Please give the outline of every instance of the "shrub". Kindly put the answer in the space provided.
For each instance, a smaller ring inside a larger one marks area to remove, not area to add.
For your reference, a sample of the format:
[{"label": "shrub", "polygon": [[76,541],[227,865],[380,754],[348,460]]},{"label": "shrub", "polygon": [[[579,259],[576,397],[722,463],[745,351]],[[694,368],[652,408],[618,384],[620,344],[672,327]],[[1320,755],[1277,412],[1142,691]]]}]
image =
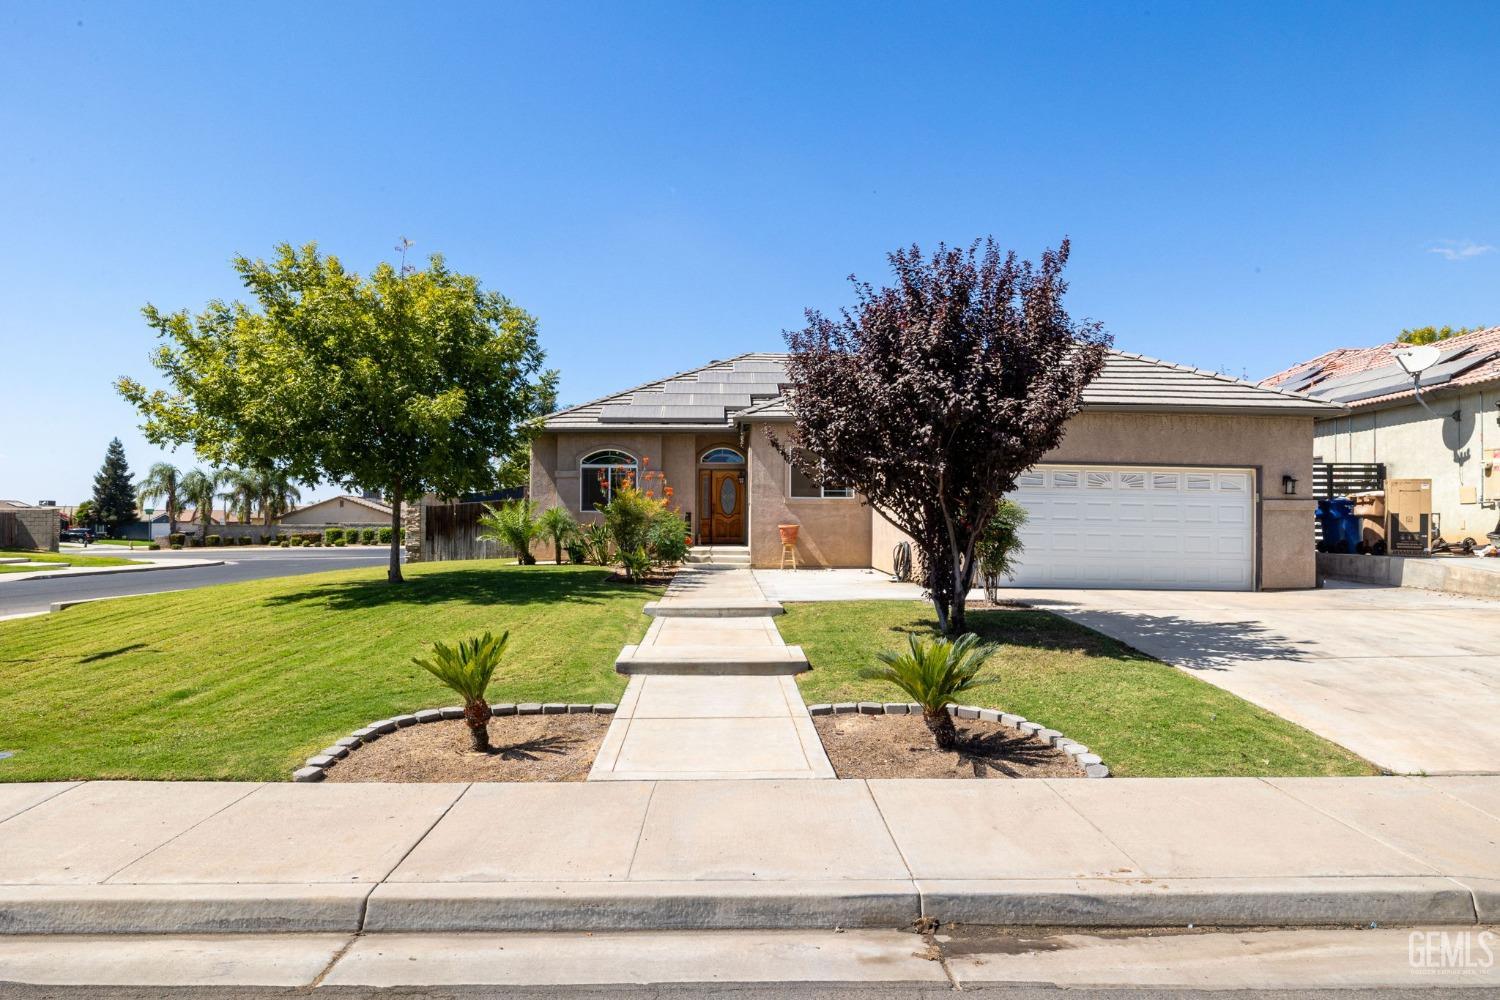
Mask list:
[{"label": "shrub", "polygon": [[993,603],[999,600],[998,588],[1001,577],[1012,578],[1016,567],[1016,558],[1024,549],[1018,533],[1027,520],[1026,510],[1013,500],[1002,499],[976,546],[978,569],[987,600]]},{"label": "shrub", "polygon": [[292,540],[287,538],[283,538],[278,543],[280,547],[289,547],[293,544]]},{"label": "shrub", "polygon": [[330,543],[334,546],[339,547],[346,547],[346,539],[341,537]]},{"label": "shrub", "polygon": [[611,542],[608,528],[603,523],[593,523],[579,530],[578,544],[587,563],[600,566],[608,566],[611,561]]},{"label": "shrub", "polygon": [[323,534],[323,541],[330,544],[341,543],[345,540],[345,529],[335,527],[326,529]]},{"label": "shrub", "polygon": [[252,544],[251,536],[245,535],[240,537],[236,540],[238,545],[245,546]]},{"label": "shrub", "polygon": [[885,666],[862,671],[862,677],[887,681],[895,685],[922,707],[924,721],[933,735],[939,749],[950,750],[957,745],[957,734],[947,706],[954,703],[958,694],[990,681],[979,675],[985,661],[995,649],[993,645],[981,644],[978,636],[970,633],[953,640],[938,638],[926,639],[910,632],[907,650],[899,652],[884,650],[875,655]]},{"label": "shrub", "polygon": [[315,531],[298,533],[304,545],[314,545],[322,541],[322,533]]},{"label": "shrub", "polygon": [[185,543],[186,537],[184,532],[170,533],[167,537],[169,545],[180,548]]},{"label": "shrub", "polygon": [[377,539],[380,544],[389,545],[392,540],[393,529],[389,527],[383,527],[378,530]]},{"label": "shrub", "polygon": [[161,543],[157,541],[153,541],[148,544],[148,549],[153,551],[162,549]]},{"label": "shrub", "polygon": [[258,537],[260,545],[272,545],[277,544],[277,538],[275,534],[267,533],[260,533]]},{"label": "shrub", "polygon": [[587,562],[586,552],[582,544],[576,542],[567,546],[566,549],[570,564],[581,565]]},{"label": "shrub", "polygon": [[536,514],[537,502],[527,499],[516,499],[497,506],[486,505],[485,513],[479,519],[481,538],[507,546],[514,550],[522,565],[534,565],[536,560],[531,551],[532,542],[539,536],[539,524]]},{"label": "shrub", "polygon": [[653,516],[649,529],[648,540],[650,554],[653,562],[658,565],[672,565],[682,562],[686,557],[689,548],[687,525],[677,512],[664,508]]},{"label": "shrub", "polygon": [[497,639],[487,631],[483,636],[460,641],[455,648],[439,642],[434,644],[433,653],[429,658],[414,658],[413,662],[429,672],[464,699],[464,719],[469,728],[473,749],[478,752],[491,752],[487,728],[491,710],[485,698],[487,687],[500,663],[508,638],[508,631]]},{"label": "shrub", "polygon": [[169,547],[173,550],[180,550],[184,547],[182,542],[172,542]]},{"label": "shrub", "polygon": [[291,546],[301,546],[303,543],[300,537],[294,535],[282,540],[283,544],[287,544]]}]

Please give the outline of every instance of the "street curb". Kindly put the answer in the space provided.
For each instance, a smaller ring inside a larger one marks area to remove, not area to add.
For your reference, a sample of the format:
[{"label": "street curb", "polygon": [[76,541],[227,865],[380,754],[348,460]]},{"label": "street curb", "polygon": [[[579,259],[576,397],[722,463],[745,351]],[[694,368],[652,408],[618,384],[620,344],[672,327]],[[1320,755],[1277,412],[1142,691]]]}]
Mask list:
[{"label": "street curb", "polygon": [[365,902],[374,884],[223,884],[0,885],[0,934],[133,934],[358,932],[363,922]]},{"label": "street curb", "polygon": [[[1038,723],[1032,722],[1021,716],[980,707],[949,705],[947,709],[950,715],[960,720],[980,720],[1002,725],[1036,737],[1074,758],[1087,778],[1108,778],[1111,773],[1100,757],[1084,745]],[[813,717],[844,714],[883,715],[921,715],[921,705],[914,703],[845,702],[830,704],[817,704],[808,706],[808,714]]]},{"label": "street curb", "polygon": [[[463,708],[459,706],[427,709],[375,721],[336,741],[328,747],[307,759],[304,765],[293,772],[292,781],[297,782],[316,782],[324,780],[327,770],[362,746],[375,741],[382,736],[413,725],[463,718]],[[612,715],[618,709],[615,703],[526,703],[522,704],[507,703],[491,705],[491,718],[519,715],[546,714],[591,714]]]},{"label": "street curb", "polygon": [[35,573],[17,574],[7,574],[0,578],[0,588],[7,583],[19,583],[39,579],[74,579],[93,576],[130,574],[146,572],[203,568],[211,566],[223,565],[227,560],[214,560],[196,561],[187,564],[173,563],[138,566],[86,567],[75,570],[57,571],[39,571]]}]

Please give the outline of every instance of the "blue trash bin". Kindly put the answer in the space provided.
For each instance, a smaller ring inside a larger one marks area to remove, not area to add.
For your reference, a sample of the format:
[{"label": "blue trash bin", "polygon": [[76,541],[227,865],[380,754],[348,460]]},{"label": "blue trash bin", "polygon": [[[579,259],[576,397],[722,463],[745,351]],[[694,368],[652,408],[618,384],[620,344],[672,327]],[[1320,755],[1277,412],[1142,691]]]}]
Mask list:
[{"label": "blue trash bin", "polygon": [[1346,496],[1317,500],[1316,516],[1322,528],[1322,539],[1321,550],[1334,553],[1355,553],[1362,539],[1362,528],[1361,519],[1353,513],[1353,501]]}]

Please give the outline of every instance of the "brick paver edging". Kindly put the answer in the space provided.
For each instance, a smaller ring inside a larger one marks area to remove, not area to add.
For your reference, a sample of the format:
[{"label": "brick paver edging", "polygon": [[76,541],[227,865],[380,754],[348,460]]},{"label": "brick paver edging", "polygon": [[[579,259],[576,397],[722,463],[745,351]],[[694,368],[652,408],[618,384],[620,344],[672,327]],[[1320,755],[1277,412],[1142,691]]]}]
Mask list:
[{"label": "brick paver edging", "polygon": [[[413,725],[463,718],[463,707],[451,706],[437,709],[428,709],[376,721],[352,733],[307,759],[304,766],[294,771],[293,780],[297,782],[315,782],[323,780],[328,769],[359,747],[382,736]],[[522,703],[518,704],[499,704],[491,706],[491,717],[522,715],[581,714],[613,714],[618,706],[612,703],[582,704],[548,703]]]},{"label": "brick paver edging", "polygon": [[[1105,778],[1110,776],[1110,771],[1101,758],[1086,746],[1066,737],[1061,733],[1016,715],[978,707],[948,705],[948,713],[958,719],[975,719],[1004,725],[1040,739],[1072,757],[1088,778]],[[843,714],[898,715],[921,714],[921,706],[915,703],[899,703],[847,702],[831,704],[817,704],[808,706],[809,715],[816,716]]]}]

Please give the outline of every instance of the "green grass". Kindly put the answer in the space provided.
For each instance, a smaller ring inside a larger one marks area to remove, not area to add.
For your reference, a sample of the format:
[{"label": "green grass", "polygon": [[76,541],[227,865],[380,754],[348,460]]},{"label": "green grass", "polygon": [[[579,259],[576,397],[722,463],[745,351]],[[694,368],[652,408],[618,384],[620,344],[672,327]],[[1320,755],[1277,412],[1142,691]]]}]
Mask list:
[{"label": "green grass", "polygon": [[[1127,776],[1305,776],[1374,774],[1377,768],[1349,751],[1225,691],[1083,627],[1044,611],[970,611],[969,627],[1000,646],[987,668],[997,681],[976,690],[968,702],[1019,714],[1062,732],[1098,752],[1116,775]],[[875,650],[900,647],[909,632],[933,633],[936,623],[929,605],[901,600],[791,604],[777,623],[787,643],[802,645],[814,669],[798,677],[803,696],[810,703],[846,701],[907,701],[907,697],[887,682],[860,678],[860,670],[875,663]]]},{"label": "green grass", "polygon": [[0,781],[91,778],[285,779],[305,757],[373,719],[454,703],[455,696],[410,660],[437,640],[454,641],[486,630],[511,632],[506,658],[490,689],[491,701],[615,702],[626,683],[612,668],[621,646],[638,640],[648,625],[641,608],[662,591],[608,583],[608,571],[592,567],[504,566],[485,560],[407,566],[407,584],[388,586],[383,568],[334,571],[87,604],[57,614],[0,623],[0,749],[21,751],[0,764]]},{"label": "green grass", "polygon": [[[115,556],[90,556],[71,553],[59,553],[19,550],[0,550],[0,558],[24,557],[30,561],[58,564],[58,569],[64,566],[93,567],[134,565],[137,561]],[[38,571],[38,567],[19,568],[9,567],[10,572],[27,572]],[[8,568],[0,564],[0,571]]]},{"label": "green grass", "polygon": [[150,550],[152,543],[138,540],[118,539],[100,539],[96,538],[90,545],[98,545],[120,547],[124,547],[133,550],[138,548],[144,550]]}]

